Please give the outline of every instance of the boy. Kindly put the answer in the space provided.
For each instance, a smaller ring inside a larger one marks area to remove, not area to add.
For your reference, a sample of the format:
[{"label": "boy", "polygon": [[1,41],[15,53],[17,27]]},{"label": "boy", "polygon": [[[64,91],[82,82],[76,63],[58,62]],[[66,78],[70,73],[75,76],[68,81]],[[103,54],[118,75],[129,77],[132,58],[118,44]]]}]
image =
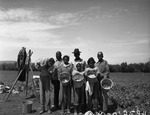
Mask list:
[{"label": "boy", "polygon": [[56,60],[54,66],[55,64],[56,70],[56,71],[53,78],[52,79],[52,83],[54,86],[54,106],[53,110],[58,110],[59,108],[59,95],[60,85],[60,81],[58,79],[58,74],[60,73],[58,73],[60,66],[62,63],[62,55],[60,51],[57,51],[56,54]]}]

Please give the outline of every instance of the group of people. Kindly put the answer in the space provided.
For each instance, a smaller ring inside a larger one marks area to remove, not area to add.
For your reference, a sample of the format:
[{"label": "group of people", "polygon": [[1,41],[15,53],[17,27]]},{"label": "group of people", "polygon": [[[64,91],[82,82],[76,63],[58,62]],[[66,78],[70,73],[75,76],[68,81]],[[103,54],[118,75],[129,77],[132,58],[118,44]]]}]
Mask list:
[{"label": "group of people", "polygon": [[[35,66],[40,72],[39,87],[40,85],[40,101],[41,107],[40,114],[44,113],[46,111],[50,114],[52,113],[51,102],[51,97],[50,84],[52,83],[54,87],[54,110],[58,110],[59,108],[59,101],[60,103],[59,97],[60,93],[62,94],[61,107],[61,114],[64,115],[65,113],[70,114],[71,100],[73,100],[74,108],[74,115],[80,114],[80,115],[89,110],[90,110],[96,113],[100,110],[105,111],[107,110],[108,101],[108,97],[107,92],[102,89],[100,83],[100,81],[104,78],[109,78],[109,66],[107,61],[103,59],[103,52],[98,52],[97,55],[98,60],[96,63],[93,57],[90,57],[87,61],[87,62],[83,60],[80,56],[81,51],[77,48],[71,53],[73,53],[75,57],[74,61],[70,62],[69,56],[67,55],[62,56],[62,53],[59,51],[56,52],[56,60],[53,59],[55,58],[46,58],[39,60],[35,63]],[[60,90],[60,85],[62,88],[62,90]],[[47,109],[45,106],[46,103]]]}]

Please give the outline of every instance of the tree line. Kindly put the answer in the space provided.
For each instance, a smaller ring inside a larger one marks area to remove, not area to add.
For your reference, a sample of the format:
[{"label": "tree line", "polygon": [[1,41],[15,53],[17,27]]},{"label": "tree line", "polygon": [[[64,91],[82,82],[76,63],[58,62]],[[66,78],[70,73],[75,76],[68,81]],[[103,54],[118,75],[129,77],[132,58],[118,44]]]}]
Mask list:
[{"label": "tree line", "polygon": [[[111,72],[150,72],[150,60],[149,62],[143,63],[133,63],[127,64],[127,62],[123,62],[123,63],[114,65],[110,64],[109,63],[110,71]],[[8,63],[4,62],[6,63],[1,63],[0,66],[0,70],[18,70],[17,66],[17,62],[13,61],[15,62]],[[32,66],[33,71],[37,71],[36,67],[35,69],[34,63],[31,63],[31,68]]]},{"label": "tree line", "polygon": [[124,62],[119,65],[120,64],[113,65],[109,65],[110,67],[110,72],[150,72],[150,60],[149,62],[143,63],[133,63],[127,64],[127,62]]}]

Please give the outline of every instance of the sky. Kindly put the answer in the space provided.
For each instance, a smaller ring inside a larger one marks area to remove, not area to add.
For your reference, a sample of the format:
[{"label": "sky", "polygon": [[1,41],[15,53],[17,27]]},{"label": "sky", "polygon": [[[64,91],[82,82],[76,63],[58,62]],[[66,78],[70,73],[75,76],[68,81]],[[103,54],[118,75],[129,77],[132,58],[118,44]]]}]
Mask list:
[{"label": "sky", "polygon": [[150,0],[0,0],[0,60],[17,60],[17,56],[19,51],[22,47],[26,47],[27,53],[30,48],[34,52],[31,58],[33,62],[42,57],[51,57],[55,58],[56,51],[61,51],[63,55],[70,55],[70,61],[74,60],[73,50],[78,47],[81,52],[81,58],[87,61],[92,56],[97,62],[97,52],[102,51],[104,55],[104,59],[108,61],[109,64],[121,64],[122,62],[133,63],[145,63],[150,61]]}]

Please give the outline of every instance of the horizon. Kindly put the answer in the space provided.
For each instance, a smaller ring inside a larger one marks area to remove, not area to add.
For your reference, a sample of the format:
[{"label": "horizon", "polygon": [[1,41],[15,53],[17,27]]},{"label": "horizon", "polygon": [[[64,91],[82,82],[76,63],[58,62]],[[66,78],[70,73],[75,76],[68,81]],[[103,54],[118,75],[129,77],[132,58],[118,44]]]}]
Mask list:
[{"label": "horizon", "polygon": [[150,61],[150,19],[150,0],[91,0],[29,0],[0,0],[0,55],[1,53],[0,60],[17,60],[18,53],[22,47],[26,47],[26,52],[30,49],[33,51],[33,55],[30,60],[33,62],[42,57],[53,57],[55,60],[55,54],[57,51],[61,51],[63,55],[69,55],[71,63],[73,61],[74,57],[72,53],[76,47],[82,52],[80,57],[87,61],[92,56],[97,62],[97,52],[102,51],[104,54],[104,59],[110,64],[120,64],[124,62],[131,63],[145,63]]}]

